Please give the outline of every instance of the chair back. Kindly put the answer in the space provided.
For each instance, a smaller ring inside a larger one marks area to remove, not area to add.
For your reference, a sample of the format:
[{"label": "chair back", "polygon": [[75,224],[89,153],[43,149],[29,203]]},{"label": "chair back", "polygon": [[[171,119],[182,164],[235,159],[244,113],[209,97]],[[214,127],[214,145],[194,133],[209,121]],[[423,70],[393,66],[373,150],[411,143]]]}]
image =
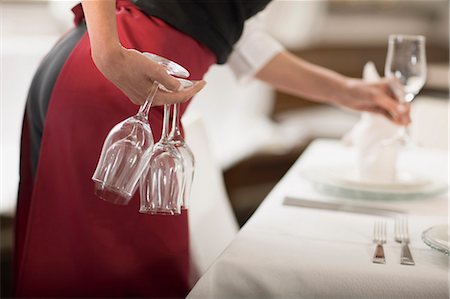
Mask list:
[{"label": "chair back", "polygon": [[194,179],[191,192],[189,211],[190,244],[191,254],[191,283],[194,284],[220,254],[235,236],[238,230],[238,225],[231,207],[226,191],[221,170],[218,165],[214,160],[208,141],[206,129],[199,115],[191,111],[182,120],[184,127],[187,142],[194,153],[195,161],[195,168]]}]

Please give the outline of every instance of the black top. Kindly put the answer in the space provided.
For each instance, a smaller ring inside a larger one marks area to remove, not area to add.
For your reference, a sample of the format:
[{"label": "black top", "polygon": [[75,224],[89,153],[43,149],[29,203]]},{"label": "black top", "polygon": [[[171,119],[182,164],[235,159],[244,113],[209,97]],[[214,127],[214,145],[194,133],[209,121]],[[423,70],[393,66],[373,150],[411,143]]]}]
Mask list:
[{"label": "black top", "polygon": [[148,15],[159,18],[181,31],[191,36],[211,49],[216,55],[218,64],[225,63],[232,50],[233,46],[238,40],[242,34],[244,21],[261,11],[271,0],[132,0],[132,2]]}]

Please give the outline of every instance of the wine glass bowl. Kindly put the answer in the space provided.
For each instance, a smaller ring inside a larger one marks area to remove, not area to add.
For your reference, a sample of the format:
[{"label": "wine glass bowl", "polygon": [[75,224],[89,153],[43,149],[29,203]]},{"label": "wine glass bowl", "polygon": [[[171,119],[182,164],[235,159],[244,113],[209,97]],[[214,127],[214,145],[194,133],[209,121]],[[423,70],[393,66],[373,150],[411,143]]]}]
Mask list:
[{"label": "wine glass bowl", "polygon": [[180,142],[175,141],[175,143],[171,140],[176,148],[179,152],[182,158],[183,163],[184,175],[183,185],[181,195],[180,193],[181,199],[181,207],[188,210],[189,204],[190,193],[194,175],[195,163],[195,159],[191,149],[189,147],[184,141]]},{"label": "wine glass bowl", "polygon": [[399,99],[401,101],[407,103],[411,102],[422,88],[426,81],[426,74],[427,68],[425,50],[425,37],[420,35],[400,35],[390,35],[389,38],[388,50],[385,68],[385,77],[390,78],[395,78],[404,88],[402,95]]},{"label": "wine glass bowl", "polygon": [[127,205],[136,190],[136,187],[143,170],[148,162],[150,152],[154,143],[153,136],[150,128],[149,123],[137,116],[133,116],[116,125],[109,133],[104,143],[101,156],[97,167],[92,178],[95,183],[95,194],[104,200],[116,204]]},{"label": "wine glass bowl", "polygon": [[186,142],[180,131],[180,123],[179,108],[179,104],[175,104],[173,111],[173,120],[172,129],[170,134],[169,139],[172,145],[177,149],[180,154],[182,158],[184,173],[184,177],[182,191],[180,195],[180,200],[182,204],[182,209],[187,209],[189,205],[190,192],[193,180],[195,165],[195,159],[192,151]]},{"label": "wine glass bowl", "polygon": [[[405,35],[395,34],[389,36],[387,57],[385,67],[385,77],[395,79],[397,84],[391,84],[392,91],[396,96],[401,104],[408,104],[413,101],[415,97],[423,87],[426,81],[426,77],[427,67],[425,49],[425,37],[420,35]],[[405,146],[411,146],[413,143],[408,133],[408,129],[405,124],[399,132],[398,136],[391,140],[386,141],[385,143],[397,142]],[[402,88],[397,88],[398,84]]]},{"label": "wine glass bowl", "polygon": [[181,205],[180,198],[183,185],[183,163],[182,158],[176,148],[168,142],[163,140],[157,143],[154,148],[148,165],[140,181],[140,193],[141,203],[139,212],[143,213],[172,215],[176,215],[181,213]]}]

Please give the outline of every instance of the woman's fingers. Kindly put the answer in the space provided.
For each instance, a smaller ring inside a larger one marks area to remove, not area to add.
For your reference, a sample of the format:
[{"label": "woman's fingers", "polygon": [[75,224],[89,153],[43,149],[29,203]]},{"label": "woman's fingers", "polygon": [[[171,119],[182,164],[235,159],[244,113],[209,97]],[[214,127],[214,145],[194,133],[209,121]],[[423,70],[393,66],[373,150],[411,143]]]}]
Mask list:
[{"label": "woman's fingers", "polygon": [[153,103],[157,105],[179,103],[184,102],[191,98],[205,86],[205,81],[198,81],[191,87],[183,89],[182,85],[178,79],[168,74],[166,69],[161,65],[146,57],[139,51],[132,49],[121,48],[120,55],[103,60],[97,66],[104,76],[114,84],[136,105],[142,105],[147,99],[152,89],[154,82],[163,86],[164,90],[160,88],[157,92]]},{"label": "woman's fingers", "polygon": [[401,125],[400,123],[396,122],[396,121],[391,115],[389,112],[379,107],[370,107],[365,110],[368,112],[370,112],[380,114],[384,116],[393,122],[399,125]]},{"label": "woman's fingers", "polygon": [[400,84],[397,80],[389,80],[385,79],[377,83],[373,84],[380,92],[376,92],[374,98],[374,103],[380,108],[386,111],[391,115],[391,119],[395,122],[399,124],[409,124],[410,120],[409,111],[409,104],[401,103],[399,100],[398,96],[402,88]]},{"label": "woman's fingers", "polygon": [[400,104],[392,98],[382,93],[380,93],[375,97],[375,101],[374,101],[376,105],[385,110],[389,113],[396,122],[400,122],[402,117],[401,115],[402,111],[399,108]]},{"label": "woman's fingers", "polygon": [[170,92],[159,90],[157,93],[153,102],[153,105],[158,106],[158,105],[169,104],[181,103],[186,101],[193,97],[197,93],[202,89],[203,89],[206,84],[207,83],[203,80],[194,83],[192,87],[187,88],[177,92]]},{"label": "woman's fingers", "polygon": [[404,112],[402,113],[403,119],[403,124],[408,125],[411,123],[411,107],[410,103],[405,103],[401,104],[402,109],[404,109]]},{"label": "woman's fingers", "polygon": [[[372,107],[369,107],[365,109],[366,111],[380,114],[384,116],[393,122],[398,125],[409,125],[411,121],[408,113],[408,118],[407,116],[406,121],[404,119],[400,119],[393,117],[391,113],[384,109],[380,107],[376,106]],[[409,112],[409,107],[404,109],[408,109]]]},{"label": "woman's fingers", "polygon": [[[182,90],[177,92],[165,91],[159,87],[157,91],[154,99],[153,100],[153,105],[157,106],[167,104],[181,103],[186,101],[193,97],[197,93],[207,84],[204,80],[195,82],[193,86]],[[131,86],[121,88],[122,90],[133,103],[137,105],[142,105],[147,99],[151,92],[154,87],[153,82],[149,87],[147,82],[147,88],[141,88],[135,89]],[[143,94],[142,90],[147,90]],[[137,90],[141,89],[141,91]]]},{"label": "woman's fingers", "polygon": [[167,70],[161,65],[147,57],[142,53],[134,49],[127,49],[128,53],[130,54],[130,58],[135,57],[139,60],[138,64],[140,64],[138,67],[139,69],[135,69],[136,72],[139,72],[140,68],[151,81],[156,81],[163,85],[166,89],[173,91],[178,91],[180,87],[180,83],[177,79],[172,76],[168,74]]},{"label": "woman's fingers", "polygon": [[167,73],[166,69],[162,66],[161,65],[157,65],[156,67],[150,70],[149,69],[149,74],[148,74],[151,79],[158,82],[164,86],[167,89],[171,91],[177,91],[180,89],[181,85],[179,81],[175,78]]},{"label": "woman's fingers", "polygon": [[386,91],[389,93],[395,98],[399,101],[404,98],[405,94],[404,87],[401,83],[397,78],[386,78],[382,80],[386,83],[387,89],[386,87]]}]

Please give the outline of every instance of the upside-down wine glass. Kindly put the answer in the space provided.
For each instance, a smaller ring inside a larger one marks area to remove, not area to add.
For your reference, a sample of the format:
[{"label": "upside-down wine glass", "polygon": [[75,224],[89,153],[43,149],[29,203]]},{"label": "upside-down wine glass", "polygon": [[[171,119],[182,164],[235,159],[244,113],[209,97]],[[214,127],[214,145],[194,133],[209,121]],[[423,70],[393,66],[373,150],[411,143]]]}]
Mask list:
[{"label": "upside-down wine glass", "polygon": [[182,209],[188,209],[189,205],[189,201],[191,188],[193,180],[195,165],[195,159],[191,149],[190,148],[183,137],[180,130],[180,104],[173,104],[173,116],[172,129],[169,137],[170,141],[178,150],[182,158],[184,171],[184,182],[181,194],[182,205]]},{"label": "upside-down wine glass", "polygon": [[[149,162],[140,180],[140,195],[141,203],[139,212],[144,213],[153,214],[174,215],[181,214],[181,207],[183,203],[183,190],[185,183],[185,178],[183,157],[177,147],[176,148],[169,138],[170,110],[170,105],[164,105],[163,129],[162,130],[161,139],[154,145]],[[183,88],[192,87],[192,82],[187,80],[179,79],[182,84]]]}]

